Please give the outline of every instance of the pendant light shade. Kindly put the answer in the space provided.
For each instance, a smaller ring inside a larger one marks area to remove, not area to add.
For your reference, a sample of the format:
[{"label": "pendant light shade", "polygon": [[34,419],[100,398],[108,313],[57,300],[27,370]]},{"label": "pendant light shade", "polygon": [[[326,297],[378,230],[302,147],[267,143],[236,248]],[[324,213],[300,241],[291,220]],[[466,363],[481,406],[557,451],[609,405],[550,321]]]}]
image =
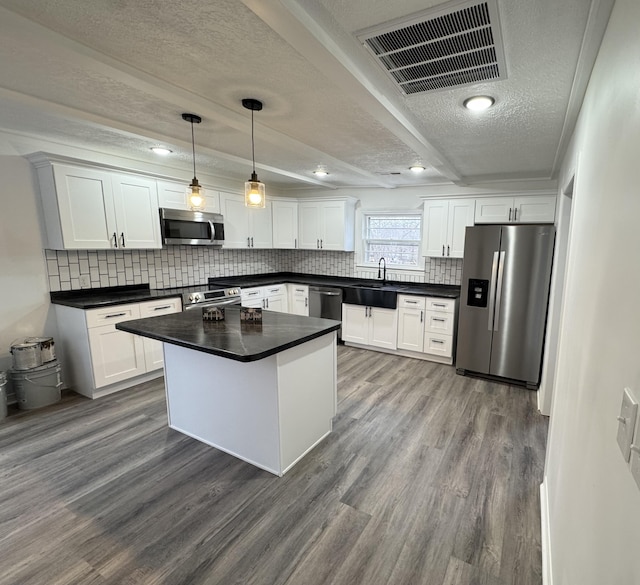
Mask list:
[{"label": "pendant light shade", "polygon": [[204,210],[206,201],[203,190],[196,177],[195,158],[195,144],[193,123],[197,124],[201,123],[201,117],[197,115],[188,113],[182,113],[182,119],[191,123],[192,149],[194,175],[188,189],[188,204],[190,208],[195,211],[200,211]]},{"label": "pendant light shade", "polygon": [[242,99],[242,105],[251,111],[251,133],[253,170],[250,179],[245,184],[245,206],[256,208],[265,208],[266,203],[265,184],[259,181],[255,169],[255,154],[254,131],[254,111],[261,111],[263,104],[259,100],[251,98]]}]

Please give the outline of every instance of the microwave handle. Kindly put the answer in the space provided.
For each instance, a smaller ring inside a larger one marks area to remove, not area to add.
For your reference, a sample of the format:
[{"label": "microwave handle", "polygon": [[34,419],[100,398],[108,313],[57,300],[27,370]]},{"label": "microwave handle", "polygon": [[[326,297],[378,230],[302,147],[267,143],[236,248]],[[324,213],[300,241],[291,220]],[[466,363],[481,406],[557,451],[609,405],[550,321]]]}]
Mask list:
[{"label": "microwave handle", "polygon": [[209,224],[211,232],[211,239],[212,241],[215,240],[215,234],[216,236],[215,230],[215,226],[213,221],[209,220],[206,222]]}]

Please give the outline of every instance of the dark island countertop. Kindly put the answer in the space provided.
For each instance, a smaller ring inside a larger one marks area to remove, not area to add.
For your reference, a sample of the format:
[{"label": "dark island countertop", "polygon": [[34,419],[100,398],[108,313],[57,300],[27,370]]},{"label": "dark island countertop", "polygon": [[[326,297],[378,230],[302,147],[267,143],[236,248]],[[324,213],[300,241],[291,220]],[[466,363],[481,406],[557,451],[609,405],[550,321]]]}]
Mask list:
[{"label": "dark island countertop", "polygon": [[340,327],[340,321],[300,316],[269,311],[263,311],[263,324],[240,324],[240,309],[235,307],[225,307],[225,321],[203,321],[201,311],[195,310],[117,323],[116,328],[131,333],[242,362],[249,362],[262,359],[311,340],[336,330]]}]

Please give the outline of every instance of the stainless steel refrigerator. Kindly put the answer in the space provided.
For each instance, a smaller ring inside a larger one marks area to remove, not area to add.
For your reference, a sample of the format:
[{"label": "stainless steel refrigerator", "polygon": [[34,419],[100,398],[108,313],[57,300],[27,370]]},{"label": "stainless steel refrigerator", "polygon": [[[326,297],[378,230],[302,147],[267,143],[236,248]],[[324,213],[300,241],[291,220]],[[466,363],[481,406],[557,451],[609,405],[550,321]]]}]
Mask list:
[{"label": "stainless steel refrigerator", "polygon": [[525,384],[529,388],[535,388],[539,385],[555,234],[553,225],[487,225],[467,227],[466,231],[457,340],[456,367],[459,374],[475,373],[508,379]]}]

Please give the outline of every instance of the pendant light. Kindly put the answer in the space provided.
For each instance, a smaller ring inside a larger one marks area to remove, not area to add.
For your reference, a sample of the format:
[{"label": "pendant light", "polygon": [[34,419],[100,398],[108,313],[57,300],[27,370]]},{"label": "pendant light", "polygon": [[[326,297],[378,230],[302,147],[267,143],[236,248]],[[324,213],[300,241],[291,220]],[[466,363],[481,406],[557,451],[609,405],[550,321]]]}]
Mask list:
[{"label": "pendant light", "polygon": [[191,210],[198,211],[204,210],[206,201],[201,186],[196,178],[195,155],[195,149],[194,132],[193,123],[197,124],[201,123],[201,117],[197,115],[189,113],[182,113],[182,119],[191,123],[192,149],[194,175],[188,191],[188,203]]},{"label": "pendant light", "polygon": [[245,182],[245,206],[256,208],[265,208],[266,204],[265,191],[265,184],[259,181],[255,169],[255,156],[254,133],[254,111],[260,111],[263,106],[262,102],[256,99],[250,98],[246,98],[241,101],[243,106],[251,111],[251,131],[252,153],[253,170],[249,181]]}]

